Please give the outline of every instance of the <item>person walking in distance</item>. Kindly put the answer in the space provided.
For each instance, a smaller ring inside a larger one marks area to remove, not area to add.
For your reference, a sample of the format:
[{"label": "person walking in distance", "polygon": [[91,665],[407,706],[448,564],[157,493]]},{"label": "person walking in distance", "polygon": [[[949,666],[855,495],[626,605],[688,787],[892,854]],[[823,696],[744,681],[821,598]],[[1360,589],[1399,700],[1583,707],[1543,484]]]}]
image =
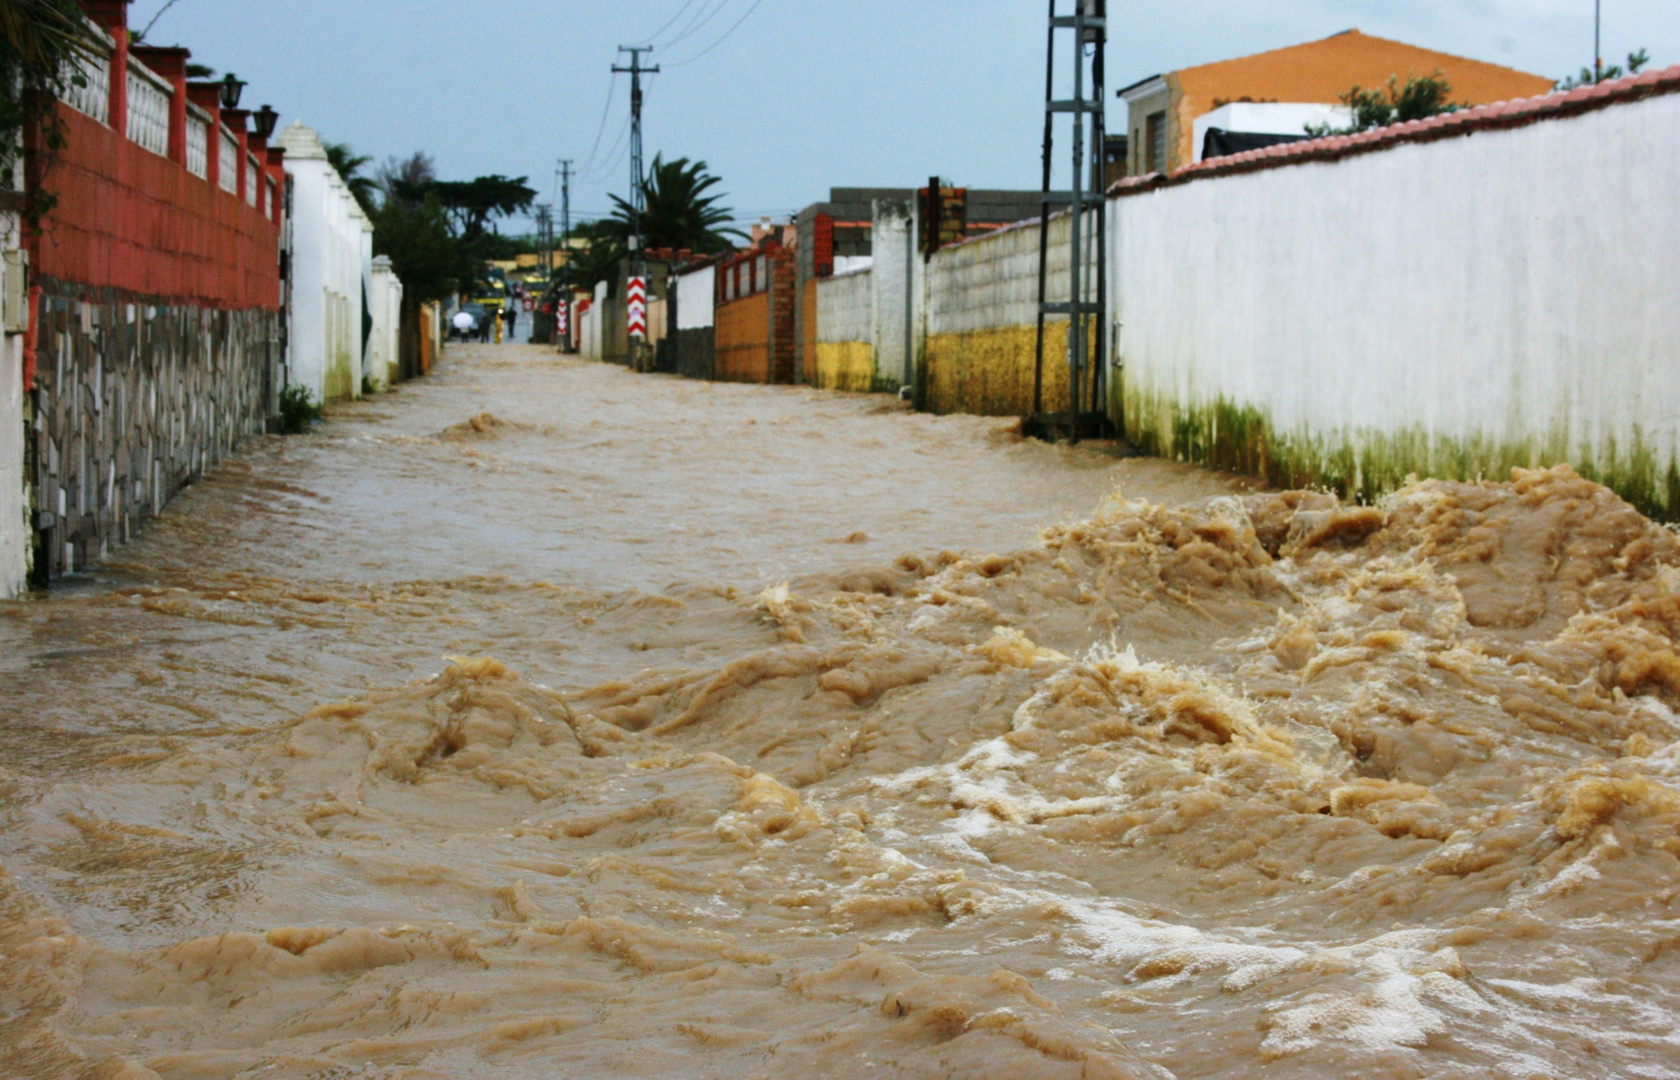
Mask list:
[{"label": "person walking in distance", "polygon": [[518,306],[516,301],[511,297],[503,312],[504,328],[504,340],[510,342],[514,340],[518,314]]}]

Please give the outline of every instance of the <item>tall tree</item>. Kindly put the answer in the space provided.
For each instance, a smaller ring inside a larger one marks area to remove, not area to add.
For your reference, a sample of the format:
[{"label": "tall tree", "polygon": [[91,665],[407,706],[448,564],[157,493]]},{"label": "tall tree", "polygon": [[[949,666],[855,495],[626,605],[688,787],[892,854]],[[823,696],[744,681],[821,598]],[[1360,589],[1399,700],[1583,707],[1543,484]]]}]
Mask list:
[{"label": "tall tree", "polygon": [[383,200],[395,198],[417,205],[423,201],[422,191],[437,180],[434,158],[422,151],[417,151],[406,158],[389,157],[376,171],[375,178]]},{"label": "tall tree", "polygon": [[[723,193],[708,194],[722,179],[707,172],[707,162],[679,158],[666,162],[656,154],[642,187],[646,208],[639,221],[643,246],[650,248],[688,249],[697,253],[708,254],[726,250],[732,246],[729,235],[744,236],[738,229],[720,227],[733,219],[733,210],[718,205]],[[617,196],[612,196],[616,208],[608,230],[622,245],[630,234],[634,213],[630,203]]]},{"label": "tall tree", "polygon": [[504,217],[528,210],[538,193],[526,183],[527,177],[509,178],[494,173],[467,181],[435,181],[422,185],[401,184],[398,188],[411,196],[428,192],[434,193],[454,224],[457,236],[462,242],[470,245],[479,237],[496,217]]},{"label": "tall tree", "polygon": [[373,253],[390,256],[394,273],[404,285],[405,305],[411,298],[415,303],[446,298],[460,287],[462,269],[459,249],[444,210],[435,195],[429,195],[417,203],[391,198],[385,199],[370,215],[374,228]]}]

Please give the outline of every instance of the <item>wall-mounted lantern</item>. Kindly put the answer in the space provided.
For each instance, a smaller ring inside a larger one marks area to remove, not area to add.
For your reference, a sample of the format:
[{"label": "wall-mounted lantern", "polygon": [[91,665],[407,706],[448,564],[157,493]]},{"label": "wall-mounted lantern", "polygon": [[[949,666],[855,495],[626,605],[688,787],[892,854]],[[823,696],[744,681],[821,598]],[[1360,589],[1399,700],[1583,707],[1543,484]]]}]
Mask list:
[{"label": "wall-mounted lantern", "polygon": [[258,138],[266,140],[271,136],[277,123],[279,115],[270,105],[265,104],[253,115],[254,133]]},{"label": "wall-mounted lantern", "polygon": [[239,80],[234,73],[230,72],[221,80],[220,91],[220,100],[222,108],[229,110],[238,108],[243,89],[248,84],[244,81]]}]

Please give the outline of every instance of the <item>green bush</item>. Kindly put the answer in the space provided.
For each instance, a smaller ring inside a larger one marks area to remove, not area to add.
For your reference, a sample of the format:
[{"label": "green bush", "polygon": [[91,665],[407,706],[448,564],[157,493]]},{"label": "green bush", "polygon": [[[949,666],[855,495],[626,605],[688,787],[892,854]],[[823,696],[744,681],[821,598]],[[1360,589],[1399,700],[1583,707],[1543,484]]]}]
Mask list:
[{"label": "green bush", "polygon": [[280,397],[281,430],[287,434],[307,433],[314,423],[322,419],[322,407],[307,387],[293,384],[285,388]]}]

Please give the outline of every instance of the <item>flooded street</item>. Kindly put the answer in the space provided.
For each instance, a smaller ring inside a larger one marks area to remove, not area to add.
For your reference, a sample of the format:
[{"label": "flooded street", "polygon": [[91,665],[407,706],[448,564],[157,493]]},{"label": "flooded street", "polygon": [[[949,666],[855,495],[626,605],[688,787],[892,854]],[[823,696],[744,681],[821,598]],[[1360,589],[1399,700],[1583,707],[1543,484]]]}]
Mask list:
[{"label": "flooded street", "polygon": [[335,412],[315,436],[260,440],[184,495],[89,579],[1,609],[0,1075],[125,1080],[230,1077],[1671,1077],[1680,1065],[1680,541],[1565,468],[1489,484],[1416,483],[1374,509],[1316,494],[1267,492],[1186,465],[1020,441],[1002,420],[909,413],[892,398],[646,376],[512,345],[454,348],[434,376]]}]

